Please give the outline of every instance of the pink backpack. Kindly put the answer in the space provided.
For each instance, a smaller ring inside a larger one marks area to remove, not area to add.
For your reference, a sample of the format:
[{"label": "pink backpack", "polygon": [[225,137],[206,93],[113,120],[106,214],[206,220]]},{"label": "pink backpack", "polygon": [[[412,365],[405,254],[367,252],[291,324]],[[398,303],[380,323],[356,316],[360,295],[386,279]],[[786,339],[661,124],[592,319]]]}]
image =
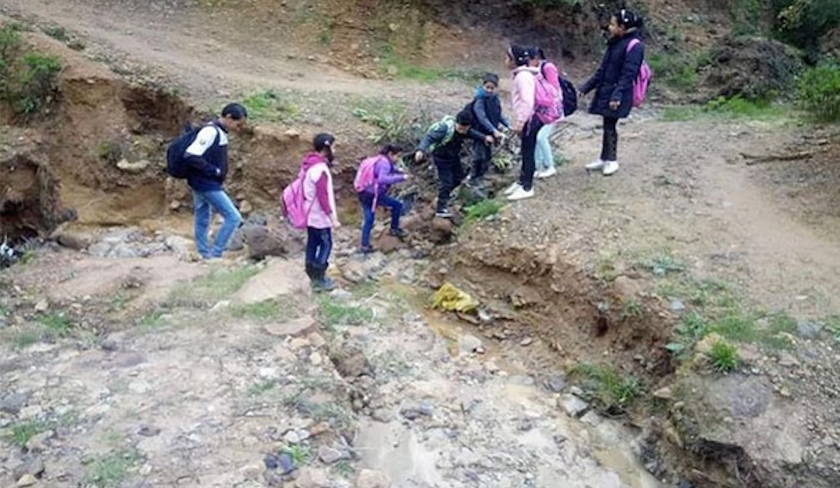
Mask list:
[{"label": "pink backpack", "polygon": [[534,75],[535,81],[535,112],[539,119],[545,124],[550,124],[556,122],[560,117],[560,112],[558,107],[563,107],[558,103],[559,95],[556,89],[547,81],[545,77],[538,73]]},{"label": "pink backpack", "polygon": [[302,167],[297,178],[283,189],[281,203],[282,205],[281,212],[293,228],[300,229],[305,229],[307,226],[308,216],[314,203],[310,204],[309,208],[305,210],[304,180],[306,176],[306,172]]},{"label": "pink backpack", "polygon": [[[639,72],[633,84],[632,107],[640,107],[645,98],[647,89],[651,78],[652,78],[652,71],[646,61],[643,60],[640,66]],[[640,39],[631,39],[626,48],[626,53],[630,52],[636,45],[640,44]]]},{"label": "pink backpack", "polygon": [[383,155],[375,155],[367,158],[361,161],[361,162],[354,180],[354,189],[358,192],[362,192],[373,185],[374,188],[374,194],[376,194],[376,182],[375,167],[377,163],[381,161]]}]

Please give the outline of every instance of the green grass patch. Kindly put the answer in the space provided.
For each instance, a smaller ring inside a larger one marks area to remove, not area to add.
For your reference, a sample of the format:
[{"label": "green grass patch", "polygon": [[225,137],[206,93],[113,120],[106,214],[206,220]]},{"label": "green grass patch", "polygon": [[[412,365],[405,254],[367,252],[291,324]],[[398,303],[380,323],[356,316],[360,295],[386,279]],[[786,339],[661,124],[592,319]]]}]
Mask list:
[{"label": "green grass patch", "polygon": [[245,266],[232,269],[224,268],[215,270],[205,276],[198,278],[190,283],[177,288],[171,292],[169,299],[170,305],[193,306],[202,306],[213,305],[219,301],[228,298],[235,293],[252,277],[260,271],[256,266]]},{"label": "green grass patch", "polygon": [[479,220],[483,220],[487,218],[498,214],[505,205],[500,201],[495,199],[486,199],[466,208],[465,222],[470,222]]},{"label": "green grass patch", "polygon": [[363,306],[341,302],[330,297],[322,295],[317,300],[319,315],[327,327],[332,328],[339,325],[361,325],[371,322],[374,318],[374,314],[372,309]]},{"label": "green grass patch", "polygon": [[72,331],[72,321],[62,312],[40,316],[37,321],[46,328],[48,334],[53,335],[51,336],[61,338],[69,336]]},{"label": "green grass patch", "polygon": [[697,56],[681,52],[670,53],[666,52],[657,52],[647,55],[647,61],[657,78],[662,80],[667,85],[679,90],[688,92],[696,89],[699,81],[698,69],[700,66],[700,60]]},{"label": "green grass patch", "polygon": [[260,396],[269,391],[273,390],[276,386],[276,382],[273,380],[264,380],[253,385],[248,389],[247,393],[249,397],[256,397]]},{"label": "green grass patch", "polygon": [[730,372],[737,368],[740,361],[736,346],[724,341],[718,341],[712,344],[709,356],[715,369],[721,372]]},{"label": "green grass patch", "polygon": [[139,319],[138,324],[141,328],[148,330],[157,329],[164,325],[165,322],[164,317],[165,313],[161,310],[154,310],[149,312],[144,315]]},{"label": "green grass patch", "polygon": [[687,268],[686,264],[669,253],[663,251],[652,256],[641,260],[637,263],[638,267],[650,272],[655,276],[662,277],[672,274],[679,274],[685,272]]},{"label": "green grass patch", "polygon": [[666,121],[685,121],[706,118],[765,120],[779,120],[796,117],[796,113],[791,105],[767,100],[752,100],[737,96],[732,98],[719,97],[703,105],[687,105],[666,107],[662,113],[662,119]]},{"label": "green grass patch", "polygon": [[295,466],[303,466],[309,464],[314,459],[311,451],[311,447],[307,444],[296,444],[285,447],[281,452],[288,454],[292,459]]},{"label": "green grass patch", "polygon": [[620,318],[622,321],[626,320],[643,318],[644,312],[644,308],[642,303],[637,299],[626,300],[622,305],[622,308]]},{"label": "green grass patch", "polygon": [[305,396],[303,392],[291,394],[282,399],[283,406],[296,410],[299,414],[307,416],[318,422],[323,422],[327,421],[335,425],[339,428],[343,428],[351,426],[354,420],[353,414],[346,408],[336,401],[317,402],[311,400]]},{"label": "green grass patch", "polygon": [[19,422],[11,426],[11,442],[15,445],[22,448],[35,436],[41,433],[45,432],[51,428],[50,423],[39,421],[27,421],[23,422]]},{"label": "green grass patch", "polygon": [[581,381],[582,387],[588,399],[596,401],[607,410],[623,410],[642,394],[642,385],[637,377],[630,375],[625,375],[610,366],[587,363],[580,363],[571,370],[571,376]]},{"label": "green grass patch", "polygon": [[101,488],[114,488],[122,485],[126,478],[130,469],[139,464],[142,459],[140,453],[132,449],[130,450],[122,450],[90,459],[86,468],[85,483]]},{"label": "green grass patch", "polygon": [[418,81],[424,83],[431,83],[442,80],[450,80],[479,81],[481,73],[477,70],[470,70],[455,68],[443,68],[420,65],[390,53],[386,53],[381,59],[381,70],[385,73],[391,75],[398,79]]},{"label": "green grass patch", "polygon": [[247,108],[249,115],[249,119],[254,121],[275,122],[292,122],[296,120],[300,113],[299,108],[290,101],[272,90],[265,90],[255,93],[243,99],[242,103]]},{"label": "green grass patch", "polygon": [[239,318],[250,318],[265,321],[275,320],[282,321],[294,318],[295,314],[294,306],[290,303],[283,303],[273,300],[260,302],[251,304],[237,304],[231,307],[230,311],[233,316]]}]

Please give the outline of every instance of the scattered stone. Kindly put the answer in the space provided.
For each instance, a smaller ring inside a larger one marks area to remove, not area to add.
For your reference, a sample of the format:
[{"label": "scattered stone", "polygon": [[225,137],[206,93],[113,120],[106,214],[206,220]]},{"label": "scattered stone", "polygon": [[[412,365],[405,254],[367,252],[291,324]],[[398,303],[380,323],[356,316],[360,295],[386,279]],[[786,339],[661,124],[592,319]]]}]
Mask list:
[{"label": "scattered stone", "polygon": [[240,212],[244,215],[247,215],[253,212],[254,208],[252,204],[247,200],[242,200],[240,203],[239,208]]},{"label": "scattered stone", "polygon": [[533,339],[531,337],[527,337],[520,341],[520,346],[525,347],[526,347],[532,344],[533,343]]},{"label": "scattered stone", "polygon": [[149,425],[143,425],[137,430],[138,435],[145,437],[153,437],[158,435],[161,433],[161,429],[155,426]]},{"label": "scattered stone", "polygon": [[287,442],[291,444],[297,444],[309,438],[311,434],[305,430],[297,430],[293,429],[284,434],[283,439]]},{"label": "scattered stone", "polygon": [[574,395],[570,394],[562,395],[558,400],[558,402],[565,412],[572,417],[578,417],[588,410],[589,406],[586,402]]},{"label": "scattered stone", "polygon": [[246,225],[240,228],[244,241],[247,243],[250,259],[261,260],[269,256],[286,256],[290,251],[289,240],[280,229],[270,229],[266,226],[250,225]]},{"label": "scattered stone", "polygon": [[89,237],[79,234],[68,232],[61,232],[54,236],[57,243],[64,247],[78,251],[86,250],[91,244]]},{"label": "scattered stone", "polygon": [[231,300],[222,300],[218,302],[210,309],[210,313],[217,312],[218,312],[229,308],[231,304]]},{"label": "scattered stone", "polygon": [[318,325],[314,318],[308,316],[304,316],[284,323],[270,324],[265,326],[265,330],[268,334],[281,337],[288,336],[294,337],[309,334],[315,331]]},{"label": "scattered stone", "polygon": [[800,321],[797,325],[797,335],[802,338],[812,340],[819,339],[821,335],[823,328],[820,324],[814,322],[808,321]]},{"label": "scattered stone", "polygon": [[581,422],[585,423],[592,426],[596,426],[601,423],[602,419],[596,412],[591,410],[581,417]]},{"label": "scattered stone", "polygon": [[479,319],[482,324],[489,325],[493,323],[494,321],[494,317],[490,313],[485,310],[481,309],[479,309],[477,313]]},{"label": "scattered stone", "polygon": [[314,366],[318,366],[322,364],[323,360],[323,358],[320,353],[316,352],[314,352],[310,354],[309,359],[310,363]]},{"label": "scattered stone", "polygon": [[293,459],[290,454],[286,453],[282,453],[279,457],[279,470],[282,474],[287,475],[293,472],[296,468]]},{"label": "scattered stone", "polygon": [[313,437],[321,435],[330,431],[331,427],[329,422],[322,422],[317,424],[309,429],[309,434]]},{"label": "scattered stone", "polygon": [[327,473],[321,469],[315,469],[309,468],[302,471],[294,483],[295,488],[324,488],[330,485]]},{"label": "scattered stone", "polygon": [[39,417],[43,413],[43,409],[38,405],[31,405],[20,409],[18,415],[21,420],[26,420],[33,419]]},{"label": "scattered stone", "polygon": [[663,387],[653,393],[653,396],[660,399],[667,400],[672,399],[673,395],[672,391],[670,387]]},{"label": "scattered stone", "polygon": [[125,172],[135,174],[140,173],[147,169],[151,163],[147,160],[142,160],[132,163],[125,159],[121,159],[117,164],[117,168]]},{"label": "scattered stone", "polygon": [[49,302],[45,299],[41,299],[35,304],[34,311],[38,313],[43,313],[49,310]]},{"label": "scattered stone", "polygon": [[24,462],[16,467],[13,472],[15,479],[19,479],[28,474],[33,476],[38,477],[45,471],[45,465],[39,456],[26,455],[24,461]]},{"label": "scattered stone", "polygon": [[555,393],[561,393],[566,387],[566,380],[564,376],[558,375],[554,375],[548,379],[545,383],[546,387],[551,391]]},{"label": "scattered stone", "polygon": [[263,466],[256,464],[252,464],[243,467],[238,470],[247,480],[254,481],[258,480],[264,471]]},{"label": "scattered stone", "polygon": [[780,366],[789,367],[795,367],[800,365],[799,361],[791,354],[784,351],[780,354],[778,362]]},{"label": "scattered stone", "polygon": [[50,430],[37,434],[33,436],[27,441],[25,446],[28,451],[34,453],[38,453],[43,452],[49,450],[48,441],[54,437],[55,435],[54,431]]},{"label": "scattered stone", "polygon": [[36,477],[31,474],[26,474],[19,479],[17,483],[17,487],[22,488],[36,485],[38,482]]},{"label": "scattered stone", "polygon": [[432,417],[434,413],[434,409],[433,405],[427,402],[422,402],[416,405],[405,407],[400,410],[400,414],[408,420],[415,420],[422,417]]},{"label": "scattered stone", "polygon": [[352,299],[352,293],[344,289],[341,288],[337,288],[329,293],[330,297],[340,301],[346,301]]},{"label": "scattered stone", "polygon": [[670,309],[674,312],[681,312],[685,310],[685,306],[683,302],[680,300],[676,299],[672,299],[670,302]]},{"label": "scattered stone", "polygon": [[459,354],[465,355],[474,353],[481,349],[483,350],[483,345],[482,341],[478,338],[470,334],[464,334],[459,338],[458,343],[458,348]]},{"label": "scattered stone", "polygon": [[347,457],[345,453],[336,449],[323,445],[318,448],[318,456],[320,460],[324,463],[328,465],[333,464]]},{"label": "scattered stone", "polygon": [[387,475],[381,472],[367,469],[361,469],[357,475],[355,486],[357,488],[388,488],[391,486],[391,482]]},{"label": "scattered stone", "polygon": [[129,384],[129,390],[133,393],[141,395],[145,394],[152,390],[152,386],[147,381],[140,379],[133,381]]},{"label": "scattered stone", "polygon": [[99,346],[103,350],[109,352],[113,352],[119,349],[116,341],[112,339],[105,339],[100,342]]},{"label": "scattered stone", "polygon": [[13,393],[3,397],[0,401],[0,411],[12,415],[17,415],[25,407],[30,397],[24,393]]},{"label": "scattered stone", "polygon": [[267,453],[263,460],[266,469],[271,470],[275,470],[279,468],[281,464],[280,456],[273,453]]}]

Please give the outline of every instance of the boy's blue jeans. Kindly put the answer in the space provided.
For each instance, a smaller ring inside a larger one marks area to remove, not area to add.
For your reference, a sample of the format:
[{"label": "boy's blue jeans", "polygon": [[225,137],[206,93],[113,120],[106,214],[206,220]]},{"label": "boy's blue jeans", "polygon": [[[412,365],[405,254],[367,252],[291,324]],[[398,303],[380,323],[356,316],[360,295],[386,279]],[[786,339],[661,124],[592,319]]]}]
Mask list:
[{"label": "boy's blue jeans", "polygon": [[[241,214],[227,195],[223,190],[204,192],[193,191],[193,204],[195,223],[195,240],[197,251],[204,259],[221,257],[231,237],[242,221]],[[224,221],[215,238],[212,248],[208,248],[208,235],[211,218],[213,213],[218,213],[223,217]]]}]

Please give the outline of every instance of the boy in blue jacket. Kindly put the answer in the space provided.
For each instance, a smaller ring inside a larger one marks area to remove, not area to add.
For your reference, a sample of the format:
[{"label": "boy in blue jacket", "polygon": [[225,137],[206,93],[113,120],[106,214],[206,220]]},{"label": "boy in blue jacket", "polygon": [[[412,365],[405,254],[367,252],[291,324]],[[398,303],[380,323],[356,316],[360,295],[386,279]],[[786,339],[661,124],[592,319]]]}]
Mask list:
[{"label": "boy in blue jacket", "polygon": [[[486,136],[492,136],[497,143],[503,136],[502,130],[509,127],[509,122],[502,113],[502,106],[497,91],[499,83],[498,75],[491,73],[485,73],[482,77],[482,85],[478,87],[476,94],[471,104],[472,110],[475,116],[475,126],[477,130]],[[489,167],[492,156],[492,147],[484,141],[475,141],[473,154],[472,171],[469,181],[470,185],[478,185]]]}]

